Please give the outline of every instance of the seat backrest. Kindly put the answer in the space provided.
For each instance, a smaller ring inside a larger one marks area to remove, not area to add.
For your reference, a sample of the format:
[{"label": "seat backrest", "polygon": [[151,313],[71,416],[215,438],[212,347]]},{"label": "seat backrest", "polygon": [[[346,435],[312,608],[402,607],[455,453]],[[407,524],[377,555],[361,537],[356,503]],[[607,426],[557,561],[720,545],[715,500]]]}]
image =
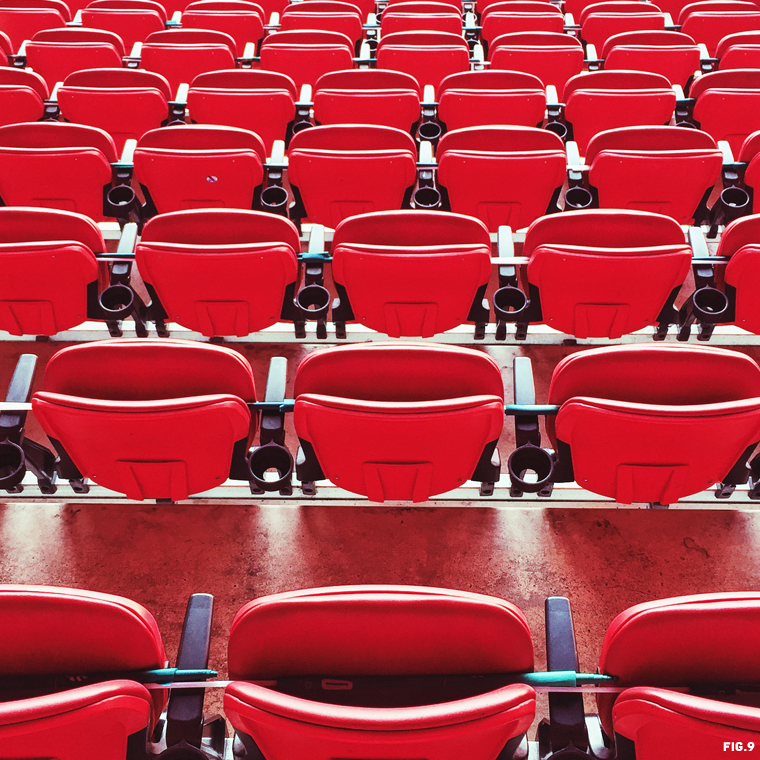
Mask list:
[{"label": "seat backrest", "polygon": [[401,72],[379,69],[352,69],[324,74],[317,82],[313,96],[315,120],[321,124],[376,124],[410,131],[412,126],[420,117],[421,89],[414,77]]},{"label": "seat backrest", "polygon": [[720,66],[722,70],[735,69],[760,68],[760,31],[750,31],[726,35],[718,44],[715,55],[720,59]]},{"label": "seat backrest", "polygon": [[[349,124],[321,126],[301,131],[294,135],[289,147],[289,180],[299,189],[309,220],[335,228],[342,219],[355,214],[401,208],[405,196],[414,183],[416,176],[416,147],[411,135],[401,130],[383,126]],[[366,177],[372,175],[374,181],[367,183]]]},{"label": "seat backrest", "polygon": [[65,451],[83,476],[133,499],[180,499],[222,484],[229,475],[234,447],[246,447],[257,426],[245,403],[257,399],[251,367],[240,354],[225,348],[189,341],[147,339],[143,340],[111,340],[73,346],[56,353],[46,367],[44,390],[34,394],[32,401],[35,416],[57,447]]},{"label": "seat backrest", "polygon": [[586,42],[596,46],[597,50],[601,49],[607,40],[614,35],[630,31],[649,30],[664,30],[666,18],[657,6],[651,3],[633,2],[626,0],[615,0],[608,2],[595,3],[583,9],[580,22],[582,26],[581,35]]},{"label": "seat backrest", "polygon": [[182,22],[183,28],[207,29],[215,30],[228,34],[236,41],[236,56],[243,56],[247,42],[257,44],[264,35],[264,23],[263,12],[259,5],[252,3],[244,3],[240,0],[233,2],[233,7],[216,7],[220,4],[215,0],[205,1],[190,3],[182,15]]},{"label": "seat backrest", "polygon": [[143,279],[155,289],[169,320],[210,337],[229,335],[244,336],[274,324],[279,319],[287,286],[295,283],[298,272],[299,234],[294,224],[285,218],[269,213],[223,209],[182,211],[156,216],[146,224],[136,251],[136,260]]},{"label": "seat backrest", "polygon": [[281,31],[314,29],[338,32],[344,34],[355,43],[362,37],[363,32],[362,19],[358,11],[352,9],[339,11],[313,11],[307,8],[303,9],[298,8],[284,13],[280,23]]},{"label": "seat backrest", "polygon": [[539,78],[544,86],[554,85],[562,99],[565,85],[569,79],[582,71],[584,64],[584,51],[580,40],[565,34],[549,32],[523,32],[502,35],[493,40],[489,48],[489,59],[492,69],[503,69],[533,74]]},{"label": "seat backrest", "polygon": [[0,126],[23,122],[31,122],[40,119],[44,112],[44,102],[48,97],[48,90],[44,80],[34,72],[13,67],[0,67]]},{"label": "seat backrest", "polygon": [[760,8],[753,3],[742,0],[707,0],[686,5],[681,11],[678,21],[683,32],[690,35],[698,42],[706,44],[709,55],[715,55],[719,44],[724,37],[735,33],[760,30]]},{"label": "seat backrest", "polygon": [[580,338],[603,337],[614,339],[656,323],[659,315],[672,292],[682,284],[690,270],[692,254],[679,224],[669,217],[637,211],[601,210],[597,209],[543,217],[532,224],[526,235],[523,254],[529,257],[527,271],[528,281],[539,289],[543,321],[552,327]]},{"label": "seat backrest", "polygon": [[0,5],[0,27],[9,40],[14,51],[18,50],[23,42],[30,39],[41,30],[56,28],[63,28],[70,19],[68,8],[62,8],[63,2],[49,5],[45,2],[40,2],[38,7],[30,7],[21,4],[17,5],[5,0]]},{"label": "seat backrest", "polygon": [[274,141],[285,139],[288,124],[294,119],[297,95],[296,84],[286,75],[271,71],[244,69],[233,69],[200,74],[192,82],[188,96],[188,106],[191,120],[199,124],[222,125],[253,131],[260,136],[269,152]]},{"label": "seat backrest", "polygon": [[139,142],[134,157],[135,177],[142,184],[159,214],[191,208],[230,208],[251,209],[256,188],[262,185],[266,152],[262,139],[252,131],[222,126],[187,125],[161,128],[145,133]]},{"label": "seat backrest", "polygon": [[122,151],[127,139],[139,139],[148,131],[159,127],[168,117],[168,102],[172,96],[168,81],[158,73],[142,70],[119,68],[107,69],[91,69],[74,72],[65,79],[64,84],[58,91],[58,100],[62,115],[68,121],[97,127],[109,133],[114,140],[118,152]]},{"label": "seat backrest", "polygon": [[[708,690],[712,687],[719,689],[738,683],[756,683],[760,678],[757,661],[751,657],[752,645],[760,625],[760,596],[755,591],[729,593],[689,595],[638,604],[620,613],[609,625],[602,646],[599,662],[599,672],[617,676],[619,686],[689,686]],[[606,729],[611,736],[614,695],[600,694],[597,699],[600,717]]]},{"label": "seat backrest", "polygon": [[[735,306],[734,323],[753,333],[760,331],[760,319],[754,294],[760,275],[760,257],[760,216],[756,213],[736,220],[726,227],[720,241],[717,255],[726,256],[730,258],[725,270],[725,284],[735,289]],[[745,181],[753,190],[755,209],[758,203],[758,191],[753,189],[760,185],[760,160],[754,158],[750,164],[745,175]],[[751,175],[747,181],[746,174]]]},{"label": "seat backrest", "polygon": [[[382,15],[381,27],[383,34],[418,31],[436,31],[455,34],[460,34],[462,29],[462,18],[455,8],[442,4],[423,4],[423,9],[416,10],[412,7],[418,4],[411,2],[389,6]],[[443,10],[430,10],[424,7],[428,5],[441,5]]]},{"label": "seat backrest", "polygon": [[88,27],[106,30],[116,33],[123,42],[126,49],[130,51],[136,42],[143,42],[150,34],[164,29],[166,21],[166,11],[160,4],[151,0],[144,0],[138,5],[132,5],[132,0],[93,0],[95,1],[82,10],[82,23]]}]

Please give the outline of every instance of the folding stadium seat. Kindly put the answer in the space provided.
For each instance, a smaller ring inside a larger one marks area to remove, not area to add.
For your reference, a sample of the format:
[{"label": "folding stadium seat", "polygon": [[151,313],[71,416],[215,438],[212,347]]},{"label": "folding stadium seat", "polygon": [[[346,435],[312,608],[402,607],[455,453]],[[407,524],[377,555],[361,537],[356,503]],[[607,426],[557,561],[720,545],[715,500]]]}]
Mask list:
[{"label": "folding stadium seat", "polygon": [[192,81],[187,100],[191,121],[201,124],[218,124],[253,131],[261,137],[269,152],[274,140],[285,140],[288,126],[294,119],[296,112],[295,104],[298,95],[294,81],[283,74],[267,71],[243,69],[203,73]]},{"label": "folding stadium seat", "polygon": [[234,39],[223,32],[201,29],[184,29],[156,32],[150,35],[142,47],[140,67],[160,74],[166,78],[175,94],[181,82],[189,84],[201,73],[225,69],[232,69],[236,67],[235,53],[236,45]]},{"label": "folding stadium seat", "polygon": [[593,138],[589,144],[585,159],[590,168],[589,179],[592,190],[601,208],[633,209],[665,214],[672,217],[681,224],[691,224],[696,216],[701,217],[700,208],[707,199],[715,183],[719,181],[722,163],[722,154],[711,137],[704,132],[678,127],[633,127],[606,131]]},{"label": "folding stadium seat", "polygon": [[650,325],[668,325],[676,320],[674,301],[691,268],[692,252],[678,223],[669,217],[637,211],[589,210],[543,217],[532,224],[526,234],[523,253],[529,259],[526,272],[530,296],[530,310],[537,320],[577,338],[601,337],[615,339]]},{"label": "folding stadium seat", "polygon": [[565,120],[572,126],[572,138],[578,145],[580,152],[584,155],[590,139],[600,132],[616,128],[646,125],[663,125],[670,122],[676,105],[676,95],[667,79],[660,75],[647,72],[621,71],[598,71],[573,77],[565,84],[564,97],[566,105],[564,111]]},{"label": "folding stadium seat", "polygon": [[257,401],[251,367],[239,353],[217,346],[190,341],[145,338],[100,341],[66,348],[55,354],[46,365],[44,389],[33,394],[32,411],[65,464],[60,476],[72,479],[91,478],[96,484],[126,495],[129,499],[182,499],[226,482],[233,465],[244,457],[258,421],[245,404]]},{"label": "folding stadium seat", "polygon": [[467,128],[448,132],[442,137],[437,149],[439,185],[446,191],[449,206],[452,211],[479,217],[493,233],[502,225],[509,225],[514,229],[526,227],[538,217],[557,210],[557,201],[565,178],[566,156],[561,139],[552,132],[529,127],[491,126]]},{"label": "folding stadium seat", "polygon": [[693,115],[701,130],[705,131],[717,140],[727,140],[733,152],[738,152],[745,138],[750,134],[760,128],[760,70],[748,69],[711,72],[695,79],[689,90],[689,97],[696,100]]},{"label": "folding stadium seat", "polygon": [[263,212],[214,209],[182,211],[154,217],[145,226],[136,251],[136,262],[150,294],[157,295],[169,319],[209,337],[234,335],[245,336],[278,322],[287,296],[292,301],[299,270],[297,256],[300,251],[299,234],[292,222],[280,216]]},{"label": "folding stadium seat", "polygon": [[706,0],[702,2],[689,3],[681,10],[678,19],[682,32],[691,36],[699,43],[704,43],[710,55],[715,55],[718,44],[727,35],[747,31],[760,31],[760,8],[754,3],[741,0]]},{"label": "folding stadium seat", "polygon": [[421,86],[430,85],[437,89],[442,80],[447,76],[457,72],[469,70],[469,47],[462,34],[457,35],[441,32],[416,31],[382,35],[378,45],[376,55],[378,68],[389,69],[405,72],[413,76]]},{"label": "folding stadium seat", "polygon": [[88,29],[65,28],[39,31],[26,46],[26,60],[28,66],[43,77],[51,91],[60,82],[74,72],[86,69],[107,68],[120,68],[125,51],[122,40],[114,33],[102,30]]},{"label": "folding stadium seat", "polygon": [[0,67],[0,126],[16,123],[36,121],[42,118],[44,114],[44,102],[50,96],[47,87],[43,79],[37,73],[12,67]]},{"label": "folding stadium seat", "polygon": [[360,40],[363,34],[363,20],[359,8],[349,3],[342,3],[335,0],[324,1],[314,0],[307,4],[300,3],[288,5],[283,11],[280,22],[280,31],[311,30],[320,30],[337,32],[345,35],[355,44]]},{"label": "folding stadium seat", "polygon": [[499,477],[499,465],[492,461],[503,426],[503,384],[497,363],[486,354],[471,349],[431,344],[396,342],[341,346],[313,352],[303,359],[296,372],[294,424],[301,444],[296,473],[304,484],[325,478],[349,492],[365,495],[372,501],[397,500],[420,502],[464,484],[469,479],[492,485]]},{"label": "folding stadium seat", "polygon": [[[461,0],[435,0],[436,2],[445,4],[452,8],[456,9],[460,14],[463,13],[462,3]],[[388,0],[386,8],[392,6],[397,5],[403,3],[409,2],[411,0]],[[421,2],[425,2],[428,0],[417,0]]]},{"label": "folding stadium seat", "polygon": [[[232,624],[228,648],[230,683],[225,692],[224,710],[249,756],[265,755],[269,760],[377,757],[400,759],[414,755],[432,760],[452,760],[465,757],[475,760],[512,759],[535,714],[535,691],[525,684],[512,684],[489,691],[476,674],[533,669],[533,645],[527,621],[520,609],[503,600],[469,592],[423,587],[374,585],[307,589],[261,597],[240,608]],[[357,691],[305,691],[303,675],[328,673],[342,682],[350,680]],[[361,676],[380,676],[386,687],[361,689]],[[446,680],[441,676],[461,673],[476,677]],[[274,681],[268,688],[249,681]]]},{"label": "folding stadium seat", "polygon": [[373,124],[398,128],[410,132],[414,124],[419,121],[421,113],[421,89],[415,78],[401,72],[377,69],[355,69],[325,74],[317,81],[313,97],[315,121],[319,124]]},{"label": "folding stadium seat", "polygon": [[97,69],[78,71],[68,76],[58,91],[58,101],[63,118],[68,121],[97,127],[109,133],[114,140],[118,151],[122,151],[127,139],[140,139],[147,131],[160,127],[169,117],[169,101],[172,96],[168,82],[161,75],[143,70],[118,68],[114,69]]},{"label": "folding stadium seat", "polygon": [[15,53],[10,38],[4,32],[0,31],[0,66],[4,67],[9,65],[9,57]]},{"label": "folding stadium seat", "polygon": [[539,0],[508,0],[490,4],[482,14],[482,38],[489,43],[498,37],[505,34],[525,32],[541,32],[564,33],[564,17],[559,7]]},{"label": "folding stadium seat", "polygon": [[153,208],[160,214],[192,208],[229,208],[250,209],[256,201],[258,189],[263,183],[266,154],[264,144],[255,133],[231,127],[217,126],[186,125],[156,129],[146,133],[139,142],[134,155],[135,178],[139,181],[146,199],[148,214],[152,215]]},{"label": "folding stadium seat", "polygon": [[679,84],[683,87],[700,70],[701,54],[698,46],[692,38],[682,33],[670,31],[638,31],[618,34],[608,38],[601,50],[605,70],[629,70],[650,72],[664,76],[673,84]]},{"label": "folding stadium seat", "polygon": [[578,39],[565,34],[545,32],[525,32],[503,35],[495,39],[489,47],[488,58],[491,64],[491,70],[503,69],[531,74],[538,77],[544,86],[552,85],[556,87],[560,98],[562,98],[566,82],[572,77],[582,71],[584,66],[584,52],[582,44]]},{"label": "folding stadium seat", "polygon": [[[597,694],[599,713],[605,731],[616,739],[617,756],[624,759],[655,760],[666,757],[686,757],[703,760],[741,746],[744,753],[760,741],[760,705],[751,687],[733,693],[732,684],[752,684],[758,680],[757,662],[752,656],[752,645],[760,626],[760,597],[755,591],[684,596],[638,604],[625,610],[610,623],[605,636],[599,664],[599,672],[616,675],[619,686],[631,686],[619,695]],[[690,686],[690,691],[683,693],[667,688]]]},{"label": "folding stadium seat", "polygon": [[289,76],[300,90],[303,84],[314,85],[321,76],[329,72],[353,68],[354,45],[350,38],[340,33],[321,30],[298,30],[296,31],[283,31],[267,36],[262,44],[260,63],[262,69],[280,72]]},{"label": "folding stadium seat", "polygon": [[118,160],[114,139],[102,130],[88,126],[53,122],[36,122],[8,125],[0,128],[0,197],[7,206],[30,206],[62,209],[79,213],[98,221],[104,220],[104,200],[112,181],[112,164]]},{"label": "folding stadium seat", "polygon": [[17,51],[25,40],[30,40],[38,31],[56,28],[63,28],[71,19],[68,5],[62,0],[0,0],[0,28],[10,40],[13,50]]},{"label": "folding stadium seat", "polygon": [[85,27],[103,29],[117,34],[122,40],[126,49],[130,51],[136,42],[143,42],[151,33],[164,30],[168,15],[163,5],[155,0],[92,0],[82,11],[82,23]]},{"label": "folding stadium seat", "polygon": [[[96,674],[128,672],[164,667],[167,657],[154,616],[139,604],[123,597],[71,588],[8,584],[0,586],[0,614],[5,622],[3,631],[4,679],[17,679],[17,686],[5,694],[0,709],[0,758],[54,757],[60,760],[135,760],[144,754],[148,740],[166,703],[166,692],[162,690],[149,691],[141,684],[126,677],[97,680]],[[66,676],[78,676],[71,689],[55,685]],[[96,679],[87,684],[89,673]]]},{"label": "folding stadium seat", "polygon": [[751,208],[752,213],[760,213],[760,130],[748,136],[745,140],[739,153],[738,161],[747,165],[744,174],[744,182],[750,194],[753,204]]},{"label": "folding stadium seat", "polygon": [[754,31],[728,35],[719,42],[715,54],[720,60],[720,70],[739,69],[760,69],[760,31]]},{"label": "folding stadium seat", "polygon": [[91,219],[71,212],[34,208],[0,207],[0,258],[3,274],[0,280],[0,329],[14,335],[52,335],[80,324],[87,319],[88,298],[96,297],[98,291],[99,265],[95,255],[105,253],[105,244],[101,232]]},{"label": "folding stadium seat", "polygon": [[463,28],[461,11],[449,4],[437,2],[416,2],[402,2],[388,6],[382,15],[381,22],[382,34],[390,34],[400,32],[425,31],[437,31],[456,34],[461,34]]},{"label": "folding stadium seat", "polygon": [[237,56],[243,57],[247,42],[258,46],[259,41],[264,37],[264,26],[266,22],[263,9],[256,3],[245,0],[197,0],[187,6],[181,17],[183,28],[209,29],[226,33],[235,40]]},{"label": "folding stadium seat", "polygon": [[346,321],[354,321],[392,337],[413,336],[428,338],[469,321],[480,322],[483,331],[488,320],[488,311],[481,308],[491,271],[491,243],[487,228],[478,220],[460,215],[433,211],[387,211],[350,217],[339,224],[334,233],[332,247],[332,274],[340,297],[333,307],[333,319],[344,327]]},{"label": "folding stadium seat", "polygon": [[560,407],[556,418],[547,417],[547,432],[558,459],[559,480],[575,480],[582,488],[625,504],[636,503],[672,504],[728,478],[732,470],[741,472],[736,482],[747,482],[746,460],[760,439],[760,368],[749,356],[718,348],[662,344],[607,347],[571,354],[558,364],[552,376],[548,402]]},{"label": "folding stadium seat", "polygon": [[609,38],[620,33],[640,31],[656,31],[665,29],[665,16],[657,6],[651,3],[634,0],[608,0],[604,2],[599,2],[586,6],[580,14],[581,36],[585,42],[596,46],[599,51]]},{"label": "folding stadium seat", "polygon": [[293,212],[297,217],[308,216],[308,221],[334,228],[346,217],[366,212],[399,209],[408,201],[416,179],[416,145],[409,134],[390,127],[366,125],[328,125],[297,132],[290,143],[288,173],[290,183],[305,208],[301,210],[296,207]]},{"label": "folding stadium seat", "polygon": [[444,79],[439,88],[438,116],[449,131],[473,126],[496,125],[540,126],[544,119],[546,110],[546,95],[540,80],[533,75],[516,72],[496,70],[456,73]]}]

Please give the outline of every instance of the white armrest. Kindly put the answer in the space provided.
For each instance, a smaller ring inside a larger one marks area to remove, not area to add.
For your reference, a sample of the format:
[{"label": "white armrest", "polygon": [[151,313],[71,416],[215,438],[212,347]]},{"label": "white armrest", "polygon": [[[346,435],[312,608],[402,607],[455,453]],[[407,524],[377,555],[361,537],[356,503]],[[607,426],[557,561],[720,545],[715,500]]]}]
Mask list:
[{"label": "white armrest", "polygon": [[270,17],[269,24],[271,26],[279,26],[280,22],[280,18],[279,13],[275,12],[273,12]]},{"label": "white armrest", "polygon": [[498,226],[497,235],[497,254],[499,258],[507,258],[514,257],[514,246],[511,227],[506,225]]},{"label": "white armrest", "polygon": [[187,103],[188,96],[190,84],[186,83],[181,83],[178,87],[175,99],[175,102],[182,103]]},{"label": "white armrest", "polygon": [[422,140],[420,143],[419,163],[433,165],[435,164],[435,160],[433,156],[433,148],[432,143],[426,140]]},{"label": "white armrest", "polygon": [[359,55],[359,59],[363,61],[369,61],[371,58],[371,52],[369,44],[365,40],[361,45]]},{"label": "white armrest", "polygon": [[129,222],[124,226],[117,248],[117,253],[121,254],[134,253],[138,230],[138,225],[133,222]]},{"label": "white armrest", "polygon": [[473,29],[477,27],[477,16],[473,13],[469,12],[465,14],[464,23],[464,29]]},{"label": "white armrest", "polygon": [[134,155],[137,145],[137,140],[133,138],[126,140],[119,162],[120,164],[133,164]]},{"label": "white armrest", "polygon": [[564,16],[564,25],[567,26],[575,26],[575,23],[574,18],[572,13],[565,13]]},{"label": "white armrest", "polygon": [[26,56],[26,47],[29,41],[30,40],[24,40],[18,50],[17,55],[20,56]]},{"label": "white armrest", "polygon": [[313,224],[310,230],[308,242],[308,253],[321,253],[325,251],[325,226],[318,224]]},{"label": "white armrest", "polygon": [[590,43],[586,47],[586,59],[590,61],[595,61],[599,60],[596,48],[594,44]]},{"label": "white armrest", "polygon": [[670,27],[675,26],[672,17],[670,13],[664,13],[665,21],[665,25],[666,27]]},{"label": "white armrest", "polygon": [[135,58],[140,58],[141,54],[142,42],[135,42],[133,47],[130,53],[130,57]]},{"label": "white armrest", "polygon": [[675,93],[677,100],[684,100],[685,96],[683,88],[680,84],[672,84],[672,88]]},{"label": "white armrest", "polygon": [[283,164],[285,156],[285,144],[284,140],[274,140],[270,159],[270,163],[275,164]]},{"label": "white armrest", "polygon": [[555,105],[559,105],[559,101],[556,86],[552,85],[546,85],[546,98],[547,106]]},{"label": "white armrest", "polygon": [[474,45],[472,54],[472,58],[474,58],[476,62],[480,64],[484,63],[485,59],[484,54],[484,50],[482,44],[479,42]]},{"label": "white armrest", "polygon": [[81,9],[76,12],[76,13],[72,21],[72,25],[77,25],[81,26],[82,24],[82,11]]},{"label": "white armrest", "polygon": [[247,42],[244,47],[243,55],[242,58],[248,60],[252,60],[255,56],[255,52],[256,50],[255,43],[251,42]]},{"label": "white armrest", "polygon": [[57,102],[58,98],[58,93],[60,89],[63,85],[63,81],[58,81],[55,85],[52,92],[49,100],[52,102]]},{"label": "white armrest", "polygon": [[735,163],[735,161],[730,145],[727,141],[723,140],[719,140],[717,143],[718,148],[721,152],[723,156],[723,164],[730,164]]},{"label": "white armrest", "polygon": [[568,167],[579,167],[583,165],[580,157],[578,145],[575,141],[568,141],[565,146],[566,147],[567,163]]},{"label": "white armrest", "polygon": [[698,46],[700,54],[700,59],[703,60],[710,59],[711,57],[705,43],[698,43]]},{"label": "white armrest", "polygon": [[303,84],[300,91],[299,98],[299,103],[308,103],[312,102],[312,88],[310,84]]},{"label": "white armrest", "polygon": [[423,89],[423,97],[422,99],[424,103],[435,103],[435,89],[433,85],[425,85]]},{"label": "white armrest", "polygon": [[368,13],[366,23],[369,26],[379,26],[376,13]]},{"label": "white armrest", "polygon": [[177,24],[181,23],[181,19],[182,13],[181,11],[175,11],[171,17],[171,21],[176,24]]}]

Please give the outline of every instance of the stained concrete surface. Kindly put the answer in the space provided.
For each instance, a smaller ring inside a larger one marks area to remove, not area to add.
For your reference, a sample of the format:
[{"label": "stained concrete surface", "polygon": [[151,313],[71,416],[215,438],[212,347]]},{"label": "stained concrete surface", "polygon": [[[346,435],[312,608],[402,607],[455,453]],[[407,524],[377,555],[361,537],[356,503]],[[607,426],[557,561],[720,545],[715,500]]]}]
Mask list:
[{"label": "stained concrete surface", "polygon": [[[723,505],[716,511],[596,509],[553,504],[543,510],[479,506],[435,508],[413,507],[258,506],[254,503],[209,506],[126,503],[122,505],[68,504],[22,504],[5,497],[0,503],[0,582],[65,585],[124,595],[142,603],[155,615],[172,661],[176,653],[186,600],[192,592],[210,592],[217,599],[211,665],[226,677],[226,636],[235,611],[250,598],[279,591],[325,585],[361,583],[409,583],[463,589],[500,596],[517,604],[527,614],[535,641],[537,669],[545,667],[543,604],[547,594],[566,595],[573,605],[581,668],[594,671],[605,629],[616,613],[633,604],[677,594],[760,589],[760,513],[730,511]],[[573,348],[518,348],[534,358],[539,399],[545,398],[552,367]],[[0,364],[0,383],[6,384],[18,354],[32,350],[41,356],[36,388],[41,386],[43,364],[59,344],[6,344]],[[291,360],[291,378],[302,348],[253,347],[242,351],[254,364],[257,386],[263,391],[268,356],[285,353]],[[515,349],[489,349],[507,371]],[[222,707],[219,691],[206,702],[212,711]],[[32,419],[27,430],[34,439],[44,440]],[[512,437],[507,427],[502,448],[506,453]],[[505,370],[507,397],[511,397],[511,374]],[[546,715],[545,699],[539,700],[540,714]]]}]

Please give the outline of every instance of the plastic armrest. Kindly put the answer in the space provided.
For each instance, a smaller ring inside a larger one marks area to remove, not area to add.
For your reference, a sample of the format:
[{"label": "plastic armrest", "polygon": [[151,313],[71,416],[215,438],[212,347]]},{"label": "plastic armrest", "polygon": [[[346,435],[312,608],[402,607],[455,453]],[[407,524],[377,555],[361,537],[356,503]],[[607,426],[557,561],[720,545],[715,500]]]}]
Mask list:
[{"label": "plastic armrest", "polygon": [[247,42],[244,47],[243,55],[239,60],[246,62],[252,61],[255,57],[256,51],[255,43],[251,42]]},{"label": "plastic armrest", "polygon": [[475,30],[478,28],[477,17],[475,13],[468,12],[465,13],[464,26],[464,31]]},{"label": "plastic armrest", "polygon": [[285,399],[287,376],[287,359],[284,357],[272,357],[269,366],[265,396],[265,401],[270,402],[281,402]]},{"label": "plastic armrest", "polygon": [[435,89],[433,85],[425,85],[423,89],[422,107],[430,106],[431,107],[436,104]]},{"label": "plastic armrest", "polygon": [[[536,405],[535,387],[531,359],[522,355],[521,357],[515,357],[513,364],[514,390],[514,403],[518,405]],[[570,670],[575,669],[574,665]],[[555,669],[550,666],[549,669]]]},{"label": "plastic armrest", "polygon": [[575,21],[572,13],[564,13],[564,25],[567,27],[575,27]]},{"label": "plastic armrest", "polygon": [[703,61],[707,60],[711,60],[711,55],[710,57],[709,52],[705,43],[698,43],[698,47],[700,54],[700,59]]},{"label": "plastic armrest", "polygon": [[719,140],[716,145],[721,152],[723,157],[723,166],[735,164],[735,160],[730,145],[727,141],[723,140]]},{"label": "plastic armrest", "polygon": [[586,46],[586,53],[585,57],[587,61],[592,62],[598,62],[599,60],[596,48],[593,43],[588,43]]},{"label": "plastic armrest", "polygon": [[131,58],[141,58],[142,42],[135,42],[129,56]]},{"label": "plastic armrest", "polygon": [[368,43],[365,40],[361,45],[359,53],[359,61],[369,61],[371,58],[371,49]]},{"label": "plastic armrest", "polygon": [[297,102],[296,107],[310,105],[312,102],[312,86],[309,84],[303,84],[300,89],[298,104]]},{"label": "plastic armrest", "polygon": [[270,16],[269,25],[274,27],[279,26],[280,22],[280,16],[278,12],[273,12]]},{"label": "plastic armrest", "polygon": [[268,164],[275,166],[285,165],[285,144],[284,140],[274,140],[270,157]]},{"label": "plastic armrest", "polygon": [[555,85],[546,85],[546,100],[547,106],[559,106],[560,104],[556,87]]},{"label": "plastic armrest", "polygon": [[471,61],[478,65],[483,65],[485,61],[484,49],[482,43],[479,42],[474,45],[472,52]]},{"label": "plastic armrest", "polygon": [[117,254],[122,255],[134,254],[138,233],[138,225],[134,222],[129,222],[124,226],[117,248]]},{"label": "plastic armrest", "polygon": [[174,24],[180,24],[181,22],[182,12],[180,11],[175,11],[172,16],[170,21]]},{"label": "plastic armrest", "polygon": [[497,254],[499,258],[513,258],[515,254],[514,249],[514,242],[511,227],[504,225],[498,226],[497,235]]},{"label": "plastic armrest", "polygon": [[60,89],[63,85],[63,81],[58,81],[55,85],[49,99],[48,98],[48,103],[53,104],[57,104],[58,98],[58,93]]},{"label": "plastic armrest", "polygon": [[181,83],[178,87],[176,95],[173,103],[179,106],[183,105],[186,106],[190,85],[187,83]]},{"label": "plastic armrest", "polygon": [[30,40],[24,40],[21,44],[17,52],[16,57],[21,58],[26,58],[26,47],[29,41]]},{"label": "plastic armrest", "polygon": [[420,143],[418,166],[436,166],[436,161],[433,155],[433,147],[431,142],[423,139]]},{"label": "plastic armrest", "polygon": [[137,145],[137,140],[133,138],[126,140],[122,153],[116,166],[128,167],[133,165],[134,155]]},{"label": "plastic armrest", "polygon": [[[189,669],[206,668],[208,664],[211,638],[211,628],[213,616],[213,596],[206,594],[193,594],[188,601],[176,663],[176,668]],[[200,747],[203,733],[203,717],[204,689],[184,689],[171,692],[167,713],[167,731],[166,736],[167,746],[172,746],[184,740],[192,746]]]},{"label": "plastic armrest", "polygon": [[675,27],[676,25],[674,22],[670,13],[664,13],[665,25],[666,30],[670,27]]},{"label": "plastic armrest", "polygon": [[701,228],[697,227],[689,227],[688,232],[689,242],[692,249],[694,259],[695,258],[705,258],[710,256],[710,254],[705,236]]},{"label": "plastic armrest", "polygon": [[686,99],[683,88],[680,84],[672,84],[672,88],[676,96],[677,101],[682,101]]},{"label": "plastic armrest", "polygon": [[73,19],[72,20],[72,25],[75,26],[81,26],[83,25],[82,18],[82,11],[81,9],[76,12],[76,13]]},{"label": "plastic armrest", "polygon": [[567,163],[568,169],[572,169],[577,171],[581,170],[584,165],[581,159],[578,146],[575,141],[568,141],[566,144]]}]

